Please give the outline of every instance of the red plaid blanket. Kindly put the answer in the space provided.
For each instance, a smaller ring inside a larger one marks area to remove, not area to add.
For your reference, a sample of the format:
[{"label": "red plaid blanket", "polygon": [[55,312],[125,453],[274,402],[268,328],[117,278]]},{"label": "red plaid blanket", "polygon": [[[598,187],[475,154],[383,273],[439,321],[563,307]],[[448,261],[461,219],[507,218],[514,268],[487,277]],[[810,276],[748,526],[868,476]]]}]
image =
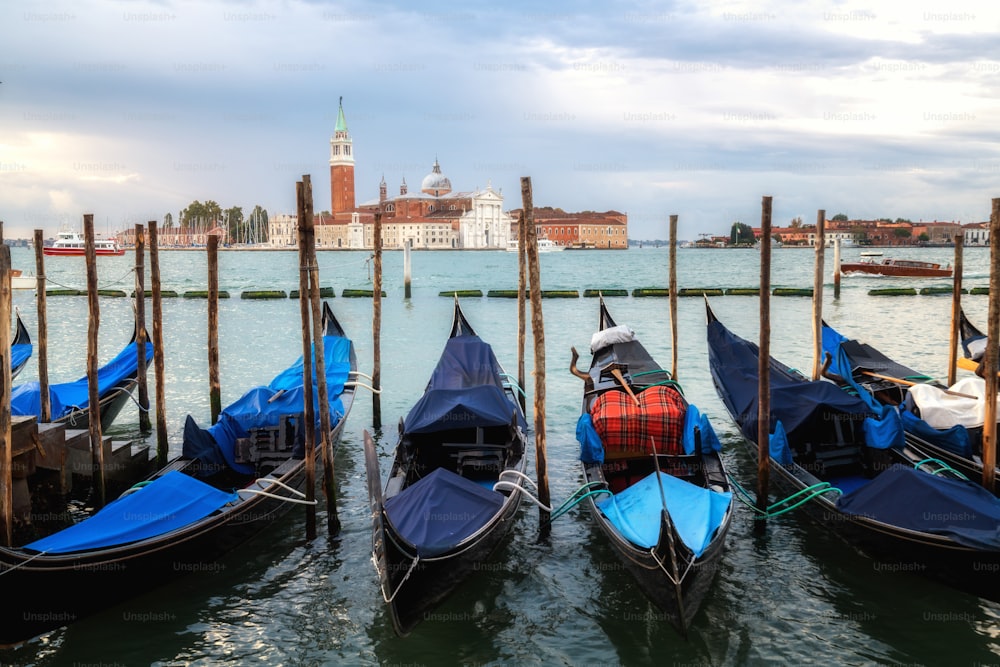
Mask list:
[{"label": "red plaid blanket", "polygon": [[640,405],[636,404],[624,391],[607,391],[596,399],[591,408],[591,415],[594,426],[604,445],[606,458],[617,458],[652,454],[652,441],[656,443],[657,453],[672,455],[683,454],[682,437],[685,408],[685,401],[675,389],[665,386],[657,386],[646,389],[637,395]]}]

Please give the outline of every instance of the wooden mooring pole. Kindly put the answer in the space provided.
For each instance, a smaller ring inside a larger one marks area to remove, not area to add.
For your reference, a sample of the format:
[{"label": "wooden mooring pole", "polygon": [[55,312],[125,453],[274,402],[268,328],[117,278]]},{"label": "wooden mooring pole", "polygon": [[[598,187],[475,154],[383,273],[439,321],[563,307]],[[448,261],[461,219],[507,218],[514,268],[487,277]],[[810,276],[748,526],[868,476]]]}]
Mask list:
[{"label": "wooden mooring pole", "polygon": [[211,233],[207,238],[207,278],[208,282],[207,299],[208,321],[208,338],[207,342],[208,360],[209,392],[211,421],[213,425],[217,423],[221,410],[221,387],[219,337],[218,331],[219,301],[218,268],[218,237]]},{"label": "wooden mooring pole", "polygon": [[770,321],[769,300],[770,290],[771,232],[772,197],[764,196],[762,202],[761,236],[760,249],[760,324],[758,378],[758,479],[756,505],[761,514],[757,515],[755,522],[755,531],[762,532],[766,526],[766,510],[768,506],[769,479],[770,391],[769,373]]},{"label": "wooden mooring pole", "polygon": [[303,363],[303,378],[305,452],[305,490],[307,502],[306,529],[307,539],[311,540],[316,537],[315,472],[315,421],[312,415],[313,409],[311,373],[312,336],[310,322],[310,289],[309,260],[305,207],[305,187],[303,182],[299,180],[296,184],[298,250],[300,267],[299,274],[299,298]]},{"label": "wooden mooring pole", "polygon": [[311,304],[314,348],[314,362],[316,371],[320,424],[321,458],[324,472],[323,481],[324,494],[327,502],[327,526],[329,536],[335,536],[341,531],[337,507],[337,495],[334,475],[333,444],[331,440],[331,420],[328,391],[326,380],[325,358],[318,264],[316,254],[313,200],[310,175],[304,175],[303,180],[307,251],[309,274],[309,285],[308,296]]},{"label": "wooden mooring pole", "polygon": [[0,350],[6,351],[0,357],[0,425],[0,525],[0,540],[5,548],[13,545],[13,452],[10,403],[11,397],[11,363],[9,351],[11,344],[10,330],[11,314],[11,260],[9,247],[0,242]]},{"label": "wooden mooring pole", "polygon": [[374,213],[373,237],[374,257],[373,299],[373,365],[372,382],[374,390],[373,395],[373,428],[380,429],[382,421],[381,416],[380,393],[381,388],[380,379],[381,374],[380,369],[381,297],[382,275],[382,212]]},{"label": "wooden mooring pole", "polygon": [[671,377],[676,381],[678,370],[678,333],[677,312],[678,302],[677,287],[676,252],[678,215],[674,214],[669,216],[669,261],[670,265],[669,272],[669,300],[672,356]]},{"label": "wooden mooring pole", "polygon": [[404,246],[404,299],[411,299],[411,258],[412,240],[408,239]]},{"label": "wooden mooring pole", "polygon": [[518,290],[518,305],[517,309],[518,325],[518,372],[519,398],[522,411],[526,413],[525,364],[526,330],[526,308],[527,270],[526,256],[527,234],[523,209],[519,215],[518,228],[518,265],[519,269]]},{"label": "wooden mooring pole", "polygon": [[[527,244],[526,244],[529,278],[532,319],[532,329],[534,340],[534,407],[536,469],[538,484],[538,499],[543,506],[550,506],[547,468],[545,427],[545,346],[542,305],[540,271],[537,242],[537,236],[534,223],[532,190],[530,177],[521,177],[521,188]],[[540,506],[540,515],[541,535],[547,535],[551,529],[549,511]]]},{"label": "wooden mooring pole", "polygon": [[825,250],[825,210],[820,209],[817,214],[815,241],[816,249],[813,294],[813,316],[812,321],[814,353],[813,359],[812,380],[819,380],[822,362],[822,312]]},{"label": "wooden mooring pole", "polygon": [[964,234],[955,234],[954,239],[955,251],[953,281],[953,290],[948,369],[948,387],[954,385],[957,380],[957,358],[960,336],[960,324],[963,260],[963,254]]},{"label": "wooden mooring pole", "polygon": [[833,277],[834,281],[834,299],[840,299],[841,279],[841,246],[840,239],[839,237],[834,240],[834,273]]},{"label": "wooden mooring pole", "polygon": [[84,219],[84,237],[87,281],[88,313],[87,361],[89,430],[92,457],[94,490],[96,494],[96,506],[101,507],[105,506],[106,498],[103,440],[100,415],[101,411],[98,383],[98,337],[100,320],[94,227],[92,214],[85,214]]},{"label": "wooden mooring pole", "polygon": [[136,318],[137,386],[140,432],[147,435],[151,430],[149,411],[148,374],[146,349],[148,334],[146,329],[145,314],[145,243],[144,228],[142,224],[136,224],[134,228],[135,236],[135,299],[134,299]]},{"label": "wooden mooring pole", "polygon": [[155,376],[157,452],[157,467],[163,467],[167,463],[169,448],[167,429],[165,389],[165,353],[163,343],[162,310],[162,302],[158,247],[158,234],[156,221],[148,221],[150,251],[150,278],[152,291],[154,368]]},{"label": "wooden mooring pole", "polygon": [[36,304],[38,327],[37,335],[38,365],[38,373],[40,396],[40,415],[42,423],[47,423],[51,421],[51,399],[49,390],[47,348],[47,303],[43,237],[44,232],[40,229],[35,229],[33,238],[35,254],[36,272]]},{"label": "wooden mooring pole", "polygon": [[995,487],[995,473],[997,449],[997,423],[998,361],[1000,357],[1000,282],[1000,215],[1000,198],[993,198],[990,224],[990,281],[987,338],[986,348],[981,366],[985,381],[985,401],[983,439],[983,486],[992,493]]}]

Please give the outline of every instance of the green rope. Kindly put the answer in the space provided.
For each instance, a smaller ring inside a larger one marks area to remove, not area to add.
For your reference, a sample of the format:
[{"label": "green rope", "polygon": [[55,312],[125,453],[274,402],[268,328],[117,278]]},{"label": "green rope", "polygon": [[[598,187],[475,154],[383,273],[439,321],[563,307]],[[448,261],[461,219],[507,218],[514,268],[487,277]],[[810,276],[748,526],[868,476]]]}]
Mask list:
[{"label": "green rope", "polygon": [[903,379],[914,381],[933,381],[933,378],[930,376],[919,374],[917,375],[905,376]]},{"label": "green rope", "polygon": [[683,397],[684,393],[683,389],[680,384],[680,383],[674,380],[666,380],[659,382],[644,386],[644,390],[646,388],[658,386],[669,386],[674,387]]},{"label": "green rope", "polygon": [[936,458],[926,458],[913,464],[914,468],[919,469],[921,465],[934,463],[941,467],[928,474],[939,475],[943,472],[950,471],[963,479],[968,480],[966,476],[943,461]]},{"label": "green rope", "polygon": [[588,492],[575,499],[571,497],[551,514],[550,521],[554,520],[567,512],[575,506],[587,498],[596,495],[602,494],[613,495],[608,489],[597,489]]},{"label": "green rope", "polygon": [[520,386],[517,381],[514,377],[506,373],[498,373],[501,377],[507,379],[510,386],[516,389],[521,395],[526,397],[526,393],[524,391]]},{"label": "green rope", "polygon": [[[738,492],[737,498],[754,511],[766,517],[776,517],[793,510],[828,492],[833,491],[839,494],[844,493],[838,488],[834,487],[828,482],[821,482],[802,489],[784,499],[774,502],[764,510],[757,508],[751,495],[729,474],[730,481]],[[805,497],[791,505],[780,509],[776,509],[804,495]]]}]

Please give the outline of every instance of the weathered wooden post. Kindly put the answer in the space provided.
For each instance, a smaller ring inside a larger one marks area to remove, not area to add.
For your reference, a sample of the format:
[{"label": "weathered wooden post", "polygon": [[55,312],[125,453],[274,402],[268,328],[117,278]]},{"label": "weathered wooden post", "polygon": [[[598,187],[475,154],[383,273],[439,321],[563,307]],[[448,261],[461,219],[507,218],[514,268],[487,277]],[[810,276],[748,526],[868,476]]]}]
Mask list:
[{"label": "weathered wooden post", "polygon": [[140,431],[145,434],[150,432],[151,427],[149,408],[148,379],[146,349],[148,335],[145,320],[145,241],[144,228],[142,224],[136,224],[134,228],[135,238],[135,302],[136,321],[137,385]]},{"label": "weathered wooden post", "polygon": [[998,362],[1000,358],[1000,283],[1000,206],[1000,198],[993,198],[990,225],[990,282],[987,339],[987,344],[981,368],[985,377],[985,402],[983,440],[983,486],[992,493],[995,486],[995,476],[997,440],[997,420]]},{"label": "weathered wooden post", "polygon": [[10,401],[11,397],[11,369],[9,352],[11,344],[10,332],[11,312],[11,266],[10,249],[6,244],[0,243],[0,350],[6,351],[0,357],[0,416],[0,540],[5,547],[13,546],[13,454]]},{"label": "weathered wooden post", "polygon": [[85,214],[84,219],[84,236],[87,282],[88,308],[87,372],[88,382],[89,432],[91,443],[93,484],[97,497],[97,507],[103,507],[106,501],[103,438],[100,415],[101,409],[98,387],[98,337],[100,318],[97,277],[96,256],[94,237],[93,214]]},{"label": "weathered wooden post", "polygon": [[47,357],[47,317],[45,264],[44,259],[43,230],[35,229],[33,238],[35,254],[36,272],[36,302],[38,326],[37,338],[38,362],[38,372],[40,395],[40,414],[42,423],[47,423],[51,421],[51,399],[49,389]]},{"label": "weathered wooden post", "polygon": [[208,340],[207,342],[211,424],[216,424],[221,411],[221,392],[220,359],[218,328],[219,302],[218,275],[218,237],[211,233],[207,238],[207,261],[208,283],[207,297],[208,321]]},{"label": "weathered wooden post", "polygon": [[404,246],[404,299],[411,299],[411,256],[412,240],[408,239]]},{"label": "weathered wooden post", "polygon": [[316,255],[315,234],[313,211],[313,200],[310,175],[304,175],[303,180],[307,251],[309,272],[309,296],[312,312],[312,321],[314,348],[314,362],[316,371],[320,424],[321,455],[324,472],[324,492],[327,502],[327,520],[328,534],[332,536],[340,532],[340,524],[336,501],[337,497],[334,474],[333,448],[331,440],[331,420],[325,364],[325,357],[318,263]]},{"label": "weathered wooden post", "polygon": [[308,241],[307,236],[305,206],[305,185],[300,180],[296,185],[297,215],[297,236],[300,267],[299,276],[299,302],[300,308],[304,382],[303,390],[304,406],[304,419],[306,495],[307,505],[306,525],[307,539],[311,540],[316,537],[315,474],[315,420],[313,414],[313,407],[311,373],[312,338],[310,322],[310,283]]},{"label": "weathered wooden post", "polygon": [[948,368],[948,387],[954,385],[957,379],[957,358],[960,335],[960,320],[963,265],[963,253],[964,235],[957,233],[954,237],[955,251],[953,283],[952,311]]},{"label": "weathered wooden post", "polygon": [[812,380],[819,380],[822,362],[822,311],[825,251],[825,210],[820,209],[817,214],[815,241],[815,265],[813,295],[813,315],[812,322],[814,353],[812,375]]},{"label": "weathered wooden post", "polygon": [[526,306],[527,274],[526,254],[527,236],[526,224],[523,209],[519,215],[518,226],[518,264],[519,268],[518,301],[517,311],[518,315],[518,371],[519,399],[522,411],[526,413],[525,366],[526,326]]},{"label": "weathered wooden post", "polygon": [[158,249],[158,234],[156,221],[150,221],[148,225],[150,248],[150,274],[152,294],[153,320],[153,337],[156,404],[157,460],[158,467],[166,466],[169,449],[167,430],[165,388],[165,353],[163,345],[162,301]]},{"label": "weathered wooden post", "polygon": [[755,520],[755,531],[762,532],[766,525],[766,511],[768,506],[769,484],[770,389],[769,366],[770,312],[769,314],[771,245],[771,229],[772,197],[764,196],[762,202],[760,257],[760,327],[758,377],[758,480],[756,505],[760,513]]},{"label": "weathered wooden post", "polygon": [[380,382],[380,361],[381,301],[382,269],[382,212],[374,213],[373,236],[374,262],[373,297],[373,367],[372,382],[374,390],[373,395],[373,428],[381,429]]},{"label": "weathered wooden post", "polygon": [[669,305],[670,313],[672,358],[671,377],[676,381],[678,370],[678,334],[677,311],[678,305],[676,259],[677,230],[678,216],[674,214],[669,216],[669,261],[670,265],[669,274]]},{"label": "weathered wooden post", "polygon": [[841,241],[838,236],[834,241],[834,299],[840,299],[841,277]]},{"label": "weathered wooden post", "polygon": [[[538,499],[543,506],[550,506],[547,468],[545,430],[545,344],[542,308],[540,272],[536,232],[534,223],[531,181],[529,177],[521,177],[521,188],[527,241],[526,245],[528,266],[534,343],[534,402],[533,406],[535,430],[536,471],[538,479]],[[551,529],[548,510],[540,507],[541,534],[546,535]]]}]

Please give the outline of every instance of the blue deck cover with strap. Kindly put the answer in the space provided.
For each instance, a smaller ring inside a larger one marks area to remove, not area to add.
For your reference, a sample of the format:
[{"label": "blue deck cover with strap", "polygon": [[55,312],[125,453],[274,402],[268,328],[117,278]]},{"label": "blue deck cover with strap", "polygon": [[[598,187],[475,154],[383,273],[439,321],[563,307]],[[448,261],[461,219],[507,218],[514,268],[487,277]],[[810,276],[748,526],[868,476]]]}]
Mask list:
[{"label": "blue deck cover with strap", "polygon": [[16,369],[20,366],[24,365],[30,357],[32,353],[32,343],[20,343],[11,345],[11,368]]},{"label": "blue deck cover with strap", "polygon": [[[58,419],[77,409],[87,408],[89,404],[89,392],[88,379],[86,375],[73,382],[50,385],[50,405],[52,419]],[[106,392],[123,380],[136,374],[138,365],[137,344],[132,341],[115,358],[98,370],[98,394],[103,397]],[[41,420],[40,382],[34,381],[21,384],[13,388],[11,394],[11,414],[18,416],[35,416]],[[151,361],[153,354],[153,345],[147,341],[146,346],[146,361]]]},{"label": "blue deck cover with strap", "polygon": [[484,488],[476,483],[444,468],[438,468],[385,502],[384,509],[393,526],[399,534],[414,546],[421,557],[432,557],[447,551],[485,526],[503,506],[504,496],[499,492]]},{"label": "blue deck cover with strap", "polygon": [[[731,504],[732,494],[728,492],[716,492],[661,472],[654,472],[616,495],[598,501],[596,505],[624,538],[641,548],[650,548],[656,545],[659,539],[661,514],[665,497],[667,510],[682,541],[696,556],[700,556],[709,545],[716,530],[721,524]],[[657,487],[657,474],[663,490],[663,497]]]},{"label": "blue deck cover with strap", "polygon": [[[266,386],[254,387],[222,411],[216,424],[201,430],[190,415],[185,422],[183,455],[200,461],[207,466],[227,466],[243,474],[253,474],[253,465],[235,462],[235,444],[237,439],[248,437],[250,429],[277,426],[283,415],[298,415],[304,411],[303,382],[303,360],[301,356],[289,368],[281,372]],[[336,425],[345,412],[340,398],[349,375],[351,340],[338,336],[324,336],[324,355],[328,397],[332,424]],[[312,374],[314,390],[312,394],[317,427],[319,425],[319,398],[316,389],[316,365],[312,364]],[[316,437],[318,442],[322,435],[317,428]]]},{"label": "blue deck cover with strap", "polygon": [[224,492],[178,471],[171,471],[147,485],[109,504],[93,516],[59,532],[26,545],[24,549],[49,553],[68,553],[112,547],[160,536],[198,521],[230,502],[238,500],[236,492]]},{"label": "blue deck cover with strap", "polygon": [[838,499],[837,506],[843,512],[873,519],[901,528],[945,536],[960,544],[977,549],[1000,551],[1000,501],[981,486],[969,481],[939,477],[907,466],[894,465],[857,490],[845,494]]}]

